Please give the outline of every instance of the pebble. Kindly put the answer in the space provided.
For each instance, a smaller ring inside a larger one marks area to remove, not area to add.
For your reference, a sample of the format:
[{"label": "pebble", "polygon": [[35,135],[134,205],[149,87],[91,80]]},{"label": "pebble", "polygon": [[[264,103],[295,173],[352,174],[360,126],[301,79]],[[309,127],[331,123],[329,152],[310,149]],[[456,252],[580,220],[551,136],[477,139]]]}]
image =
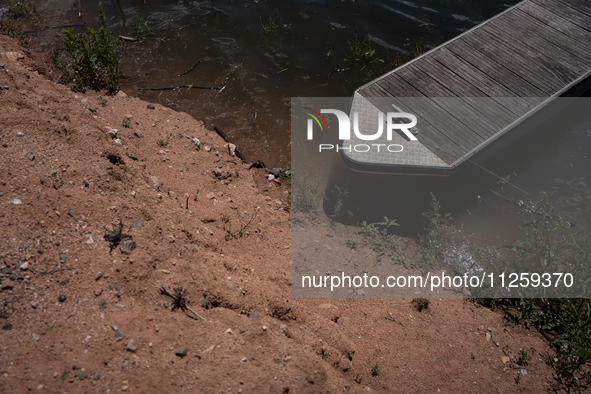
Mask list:
[{"label": "pebble", "polygon": [[267,329],[267,327],[266,326],[262,326],[263,331],[266,331]]},{"label": "pebble", "polygon": [[24,271],[25,271],[29,268],[29,264],[30,263],[26,262],[22,264],[21,264],[19,268]]},{"label": "pebble", "polygon": [[135,130],[134,132],[135,136],[139,138],[143,138],[143,133],[139,130]]},{"label": "pebble", "polygon": [[275,176],[271,174],[268,175],[268,180],[271,181],[275,179]]},{"label": "pebble", "polygon": [[257,317],[257,313],[258,312],[255,311],[251,312],[248,316],[249,319],[256,319]]},{"label": "pebble", "polygon": [[492,328],[488,327],[487,330],[488,332],[492,333],[493,332]]},{"label": "pebble", "polygon": [[61,254],[60,253],[59,258],[62,262],[66,262],[67,258],[66,254]]},{"label": "pebble", "polygon": [[155,105],[151,103],[150,102],[147,106],[148,109],[155,109]]},{"label": "pebble", "polygon": [[199,150],[201,146],[201,142],[197,138],[193,138],[192,141],[195,145],[196,146],[196,150]]},{"label": "pebble", "polygon": [[124,336],[124,334],[120,331],[118,331],[115,335],[114,333],[114,338],[118,339],[116,340],[121,340]]},{"label": "pebble", "polygon": [[182,171],[183,173],[184,169],[183,167],[179,167],[178,169],[181,173]]},{"label": "pebble", "polygon": [[7,330],[12,330],[13,327],[12,324],[8,323],[9,324],[5,324],[2,328],[2,330],[9,331]]},{"label": "pebble", "polygon": [[188,347],[184,347],[180,349],[174,354],[179,357],[182,357],[186,356],[188,349]]},{"label": "pebble", "polygon": [[271,168],[270,174],[271,174],[275,177],[279,177],[281,175],[282,171],[280,168],[273,168],[272,170]]},{"label": "pebble", "polygon": [[29,155],[29,160],[32,161],[35,159],[35,155],[36,154],[32,153]]},{"label": "pebble", "polygon": [[2,192],[0,192],[0,196],[3,196],[5,194]]},{"label": "pebble", "polygon": [[138,346],[136,342],[132,339],[127,343],[126,350],[133,352],[136,352],[138,348]]},{"label": "pebble", "polygon": [[101,295],[103,291],[102,287],[96,287],[94,290],[94,295],[97,297]]},{"label": "pebble", "polygon": [[59,302],[64,302],[67,298],[67,296],[63,294],[60,294],[58,298]]},{"label": "pebble", "polygon": [[95,380],[99,380],[100,378],[100,374],[97,373],[93,375],[93,379]]},{"label": "pebble", "polygon": [[76,210],[72,208],[70,210],[69,208],[68,214],[72,217],[76,217]]},{"label": "pebble", "polygon": [[241,327],[239,330],[239,331],[241,334],[247,332],[248,330],[248,328],[246,327]]},{"label": "pebble", "polygon": [[11,203],[15,205],[19,205],[23,203],[22,202],[20,199],[13,198],[12,200],[11,198]]},{"label": "pebble", "polygon": [[117,332],[118,330],[117,326],[114,324],[113,323],[111,327],[112,329],[112,330]]},{"label": "pebble", "polygon": [[33,335],[34,342],[35,341],[37,342],[42,338],[38,335]]},{"label": "pebble", "polygon": [[126,239],[120,242],[120,250],[122,254],[124,254],[129,255],[137,246],[136,242],[132,240],[128,239]]},{"label": "pebble", "polygon": [[133,223],[130,225],[130,228],[141,228],[145,225],[144,224],[142,221],[138,221]]}]

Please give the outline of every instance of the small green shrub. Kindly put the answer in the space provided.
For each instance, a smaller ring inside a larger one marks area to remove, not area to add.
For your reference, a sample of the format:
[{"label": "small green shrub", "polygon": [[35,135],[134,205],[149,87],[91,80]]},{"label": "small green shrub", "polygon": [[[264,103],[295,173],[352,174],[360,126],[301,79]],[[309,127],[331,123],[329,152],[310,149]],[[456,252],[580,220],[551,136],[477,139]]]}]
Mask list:
[{"label": "small green shrub", "polygon": [[105,89],[114,94],[119,88],[119,80],[121,73],[119,66],[119,57],[115,47],[115,43],[107,24],[102,5],[99,1],[99,13],[101,26],[98,31],[88,28],[86,34],[76,34],[70,29],[63,30],[63,50],[66,60],[61,62],[56,52],[52,52],[52,62],[62,73],[61,81],[66,84],[74,91],[84,91],[88,89],[100,90]]},{"label": "small green shrub", "polygon": [[36,5],[30,0],[15,0],[17,1],[6,0],[5,3],[8,9],[9,16],[14,19],[25,18],[36,18],[37,14]]},{"label": "small green shrub", "polygon": [[376,51],[374,45],[369,36],[365,39],[359,38],[357,29],[356,27],[353,39],[348,40],[348,46],[351,52],[346,58],[345,61],[349,62],[352,66],[359,65],[363,67],[368,65],[373,62],[380,62],[384,60],[380,59],[376,59]]},{"label": "small green shrub", "polygon": [[381,371],[377,362],[372,368],[371,373],[374,377],[379,375]]},{"label": "small green shrub", "polygon": [[157,144],[161,147],[166,147],[168,145],[168,141],[167,140],[159,139],[157,142]]},{"label": "small green shrub", "polygon": [[152,34],[150,25],[137,13],[136,14],[135,12],[134,17],[132,24],[136,37],[141,37],[139,38],[145,37]]},{"label": "small green shrub", "polygon": [[317,189],[321,181],[320,177],[313,181],[309,182],[308,179],[308,173],[304,172],[301,176],[293,172],[292,179],[293,184],[292,197],[293,208],[298,211],[307,212],[315,212],[320,206],[325,197],[318,193]]},{"label": "small green shrub", "polygon": [[128,121],[130,120],[124,119],[122,122],[122,126],[125,128],[130,128],[131,126],[130,122]]}]

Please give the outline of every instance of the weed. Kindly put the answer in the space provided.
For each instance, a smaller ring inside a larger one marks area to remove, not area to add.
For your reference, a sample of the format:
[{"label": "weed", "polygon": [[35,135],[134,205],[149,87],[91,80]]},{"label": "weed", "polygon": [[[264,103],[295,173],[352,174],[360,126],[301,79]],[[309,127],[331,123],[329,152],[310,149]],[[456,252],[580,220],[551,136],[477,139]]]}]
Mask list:
[{"label": "weed", "polygon": [[345,242],[345,246],[346,246],[352,249],[352,250],[356,250],[358,246],[358,242],[351,236],[351,238]]},{"label": "weed", "polygon": [[290,23],[288,24],[283,24],[283,27],[286,34],[289,35],[292,33],[292,24]]},{"label": "weed", "polygon": [[367,246],[369,247],[380,256],[385,255],[395,249],[398,243],[396,235],[389,234],[390,227],[395,227],[400,225],[395,220],[391,220],[384,216],[384,221],[368,224],[365,221],[361,223],[361,227],[358,231],[363,241],[363,246]]},{"label": "weed", "polygon": [[340,187],[337,184],[328,194],[326,200],[326,210],[332,211],[329,215],[330,218],[334,220],[339,220],[343,221],[350,220],[354,217],[353,211],[348,207],[352,207],[355,205],[350,201],[349,190],[349,185],[345,184]]},{"label": "weed", "polygon": [[278,26],[274,19],[270,16],[267,25],[263,24],[261,17],[260,19],[260,23],[264,31],[264,35],[267,36],[267,35],[273,38],[275,38],[277,35]]},{"label": "weed", "polygon": [[293,183],[293,191],[292,201],[295,205],[296,209],[303,212],[314,212],[319,208],[322,203],[324,196],[318,193],[317,189],[321,181],[320,177],[310,183],[308,180],[308,173],[304,172],[300,177],[294,171],[292,179]]},{"label": "weed", "polygon": [[531,358],[526,351],[522,348],[519,353],[517,363],[520,366],[524,366],[528,365],[528,362]]},{"label": "weed", "polygon": [[356,27],[353,39],[348,40],[348,45],[351,52],[346,58],[345,61],[351,63],[353,68],[357,63],[363,67],[368,65],[373,62],[380,61],[380,62],[384,60],[375,58],[376,52],[374,45],[369,36],[365,39],[359,38],[357,29]]},{"label": "weed", "polygon": [[377,362],[372,368],[371,371],[372,376],[374,376],[374,377],[379,375],[381,371]]},{"label": "weed", "polygon": [[361,384],[361,383],[363,379],[364,378],[359,375],[361,374],[357,374],[355,379],[354,380],[357,384]]},{"label": "weed", "polygon": [[99,4],[99,13],[101,26],[98,31],[88,28],[86,34],[74,34],[73,30],[69,29],[62,30],[63,38],[63,52],[66,57],[66,61],[61,61],[55,51],[52,52],[51,62],[62,72],[61,81],[66,84],[74,91],[84,91],[89,88],[96,90],[106,89],[111,93],[115,93],[119,88],[118,82],[121,75],[119,64],[119,57],[115,47],[115,42],[108,28],[101,1]]},{"label": "weed", "polygon": [[231,219],[229,215],[222,214],[221,219],[223,224],[223,228],[226,232],[225,238],[227,242],[228,240],[240,237],[244,237],[245,231],[248,225],[251,223],[255,216],[254,214],[243,226],[236,230],[232,230],[232,226]]},{"label": "weed", "polygon": [[426,49],[424,45],[423,44],[422,38],[418,41],[420,42],[415,42],[413,47],[412,50],[413,54],[415,58],[420,56],[426,52]]},{"label": "weed", "polygon": [[134,16],[133,23],[132,21],[132,26],[135,32],[136,37],[140,37],[141,38],[154,33],[150,32],[151,28],[147,22],[137,13],[135,13]]},{"label": "weed", "polygon": [[179,105],[177,96],[176,95],[169,99],[168,98],[166,99],[167,103],[167,107],[168,107],[174,110],[178,109]]},{"label": "weed", "polygon": [[325,351],[326,352],[323,352],[321,356],[323,360],[324,359],[328,359],[326,358],[330,357],[330,353],[329,353]]},{"label": "weed", "polygon": [[101,106],[104,107],[107,105],[108,101],[108,100],[105,99],[101,96],[100,95],[98,99]]},{"label": "weed", "polygon": [[516,374],[514,380],[515,378],[515,383],[518,384],[521,382],[522,374],[518,371]]},{"label": "weed", "polygon": [[10,17],[14,19],[25,18],[36,18],[37,14],[36,5],[30,0],[15,0],[17,1],[6,0],[5,3],[7,7]]},{"label": "weed", "polygon": [[131,126],[131,122],[130,124],[129,120],[125,119],[122,122],[122,126],[125,128],[130,128]]},{"label": "weed", "polygon": [[422,246],[421,252],[424,256],[425,268],[435,262],[441,260],[443,253],[443,245],[449,241],[449,235],[455,230],[448,224],[452,216],[448,213],[444,214],[440,213],[441,207],[440,203],[432,192],[431,197],[430,210],[422,214],[426,223],[423,229],[423,233],[420,237],[421,246]]},{"label": "weed", "polygon": [[120,220],[118,228],[113,228],[108,232],[104,236],[105,240],[109,243],[110,252],[114,249],[120,244],[122,240],[127,239],[131,239],[132,236],[123,233],[123,222]]},{"label": "weed", "polygon": [[167,140],[159,139],[157,142],[157,143],[160,147],[164,147],[168,146],[168,142]]},{"label": "weed", "polygon": [[250,307],[242,306],[241,309],[241,314],[246,314],[246,315],[250,314],[251,310],[252,312],[252,307]]}]

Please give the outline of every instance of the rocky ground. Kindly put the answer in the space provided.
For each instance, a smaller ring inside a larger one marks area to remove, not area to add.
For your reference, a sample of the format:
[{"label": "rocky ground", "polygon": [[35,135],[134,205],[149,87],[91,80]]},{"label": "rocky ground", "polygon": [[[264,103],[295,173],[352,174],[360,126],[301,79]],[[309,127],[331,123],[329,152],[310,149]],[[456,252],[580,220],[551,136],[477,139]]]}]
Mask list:
[{"label": "rocky ground", "polygon": [[[537,331],[507,325],[500,311],[494,312],[467,300],[431,299],[428,305],[408,299],[295,299],[290,296],[290,236],[289,186],[283,178],[268,181],[268,170],[252,167],[232,154],[228,144],[189,115],[121,93],[111,97],[94,92],[75,93],[52,81],[52,75],[41,54],[31,54],[6,36],[0,36],[0,322],[0,392],[15,393],[34,391],[51,393],[120,392],[156,393],[171,389],[177,392],[199,393],[467,392],[498,393],[551,391],[552,371],[547,362],[551,348]],[[316,232],[348,234],[354,231],[320,216],[315,223]],[[162,286],[172,293],[182,286],[191,311],[175,308],[175,299],[161,292]],[[526,366],[516,366],[520,348],[532,358]]]}]

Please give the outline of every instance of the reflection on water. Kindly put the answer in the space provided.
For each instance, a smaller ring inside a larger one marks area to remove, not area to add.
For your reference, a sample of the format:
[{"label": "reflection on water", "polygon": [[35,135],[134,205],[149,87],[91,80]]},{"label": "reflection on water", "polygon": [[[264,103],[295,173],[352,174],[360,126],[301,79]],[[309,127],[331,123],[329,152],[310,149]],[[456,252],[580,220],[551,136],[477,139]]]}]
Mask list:
[{"label": "reflection on water", "polygon": [[[141,1],[107,0],[103,2],[109,25],[115,35],[134,36],[131,21],[136,12],[150,24],[154,33],[141,43],[122,43],[122,66],[126,76],[145,75],[124,80],[124,89],[131,94],[137,87],[166,87],[189,84],[225,88],[221,91],[189,89],[142,93],[143,98],[187,112],[210,126],[218,125],[252,161],[260,158],[269,166],[286,166],[290,153],[290,97],[350,97],[356,88],[387,71],[395,61],[397,55],[410,57],[419,42],[429,48],[439,44],[516,3],[496,0],[397,0],[381,1],[359,0],[284,0],[215,1],[147,0]],[[361,212],[363,220],[378,220],[385,214],[401,223],[401,233],[413,235],[421,212],[428,209],[431,191],[441,200],[444,211],[452,212],[455,225],[470,238],[502,245],[520,236],[517,225],[526,222],[529,214],[517,205],[531,203],[530,198],[478,168],[470,166],[448,178],[370,176],[352,173],[344,168],[340,159],[334,161],[328,187],[347,181],[352,187],[352,202],[361,211],[368,201],[381,213]],[[556,126],[556,131],[539,138],[529,139],[486,167],[535,196],[542,189],[551,193],[553,204],[589,226],[591,202],[591,155],[591,117]],[[95,28],[99,25],[96,2],[85,0],[70,2],[47,0],[39,5],[47,26],[82,23]],[[351,55],[349,45],[357,28],[361,39],[369,37],[377,53],[370,64],[353,67],[343,59]],[[274,33],[264,34],[264,29],[273,25]],[[179,77],[199,61],[199,65],[191,72]]]},{"label": "reflection on water", "polygon": [[[151,74],[124,81],[123,88],[130,93],[139,87],[167,87],[191,84],[202,86],[225,87],[222,93],[206,90],[188,89],[144,93],[144,97],[189,113],[209,125],[217,125],[232,138],[250,160],[261,159],[269,166],[286,165],[289,160],[290,127],[289,99],[296,96],[349,97],[357,87],[389,70],[396,60],[396,55],[411,56],[416,44],[421,42],[428,47],[439,44],[505,9],[517,1],[480,0],[458,1],[430,0],[413,1],[321,0],[313,1],[291,0],[206,1],[152,0],[138,1],[108,0],[103,3],[109,25],[115,35],[134,36],[131,22],[136,12],[152,26],[154,34],[142,43],[124,43],[122,65],[125,75]],[[46,25],[53,26],[69,23],[85,23],[93,28],[98,26],[96,1],[83,0],[69,2],[46,0],[40,6]],[[343,60],[352,54],[349,45],[357,28],[360,39],[370,38],[376,52],[370,64],[353,67]],[[200,60],[201,64],[189,74],[178,77]],[[265,34],[263,27],[275,29]]]}]

